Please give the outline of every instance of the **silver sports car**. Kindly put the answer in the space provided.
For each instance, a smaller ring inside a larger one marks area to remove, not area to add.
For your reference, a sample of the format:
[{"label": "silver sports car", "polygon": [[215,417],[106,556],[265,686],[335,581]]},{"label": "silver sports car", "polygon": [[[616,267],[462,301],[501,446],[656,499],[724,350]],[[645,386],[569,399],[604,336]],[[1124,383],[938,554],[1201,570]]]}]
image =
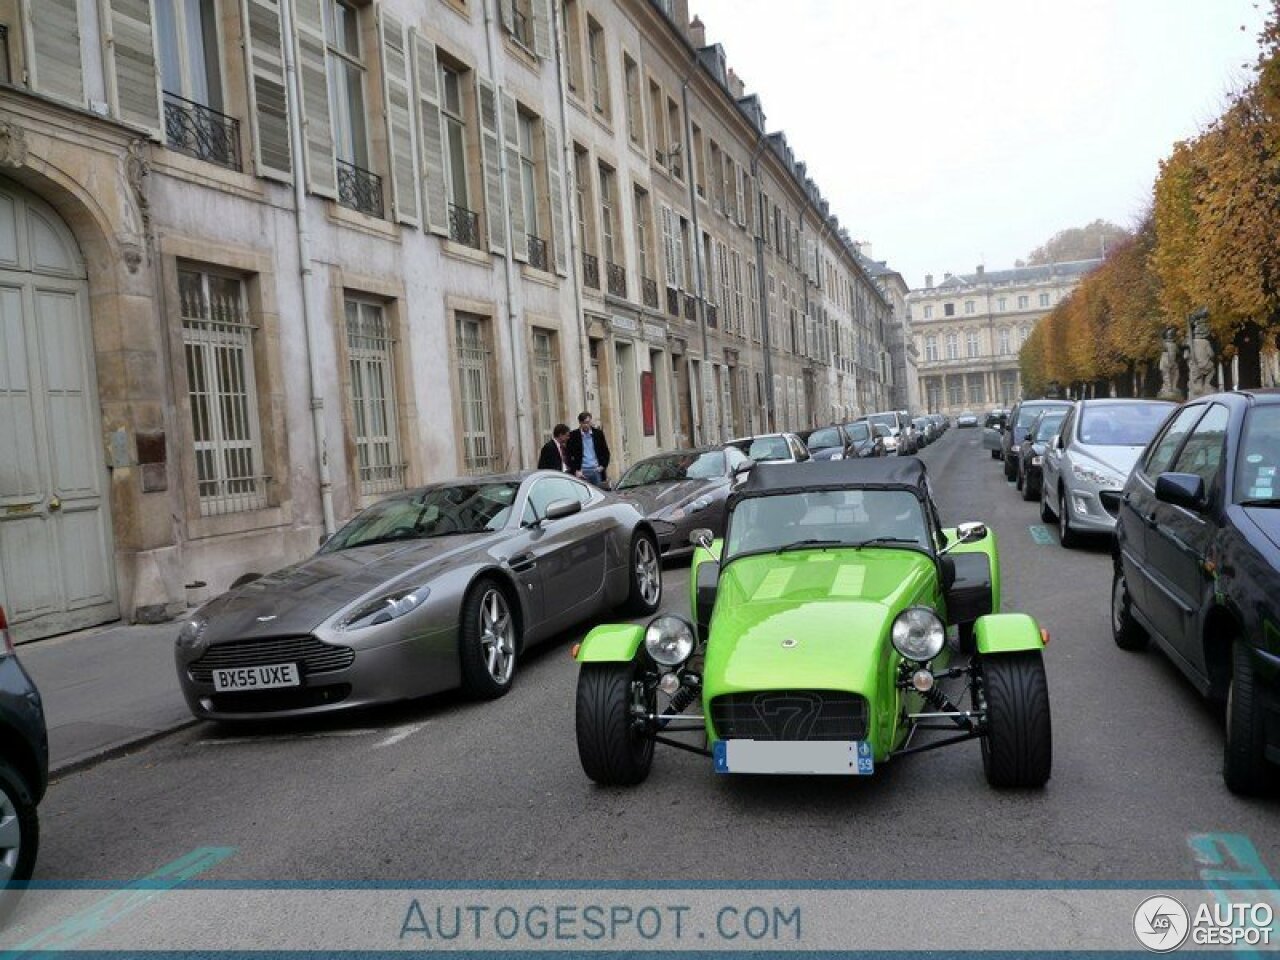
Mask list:
[{"label": "silver sports car", "polygon": [[520,653],[577,623],[624,603],[635,616],[656,612],[663,592],[657,539],[649,522],[631,505],[575,479],[549,471],[454,480],[406,492],[372,505],[345,525],[309,560],[235,588],[201,608],[181,628],[175,651],[178,679],[191,711],[199,718],[230,720],[303,715],[413,698],[460,686],[477,698],[496,698],[511,689]]}]

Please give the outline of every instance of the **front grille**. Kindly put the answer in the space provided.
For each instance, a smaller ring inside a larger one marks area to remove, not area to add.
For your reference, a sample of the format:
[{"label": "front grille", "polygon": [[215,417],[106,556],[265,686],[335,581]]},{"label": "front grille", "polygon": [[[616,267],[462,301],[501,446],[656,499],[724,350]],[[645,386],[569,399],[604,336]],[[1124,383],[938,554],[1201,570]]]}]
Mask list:
[{"label": "front grille", "polygon": [[299,710],[339,703],[349,696],[352,688],[350,684],[331,684],[322,686],[277,689],[273,690],[220,693],[206,698],[210,710],[221,713],[266,713]]},{"label": "front grille", "polygon": [[1121,500],[1121,495],[1119,491],[1102,491],[1099,495],[1102,505],[1109,515],[1114,518],[1118,516]]},{"label": "front grille", "polygon": [[712,722],[718,735],[724,739],[746,739],[776,741],[834,740],[862,740],[867,734],[868,704],[864,697],[843,691],[798,690],[794,691],[763,691],[723,695],[711,701]]},{"label": "front grille", "polygon": [[313,636],[303,636],[268,638],[237,641],[212,647],[201,657],[189,666],[189,674],[194,682],[212,683],[214,669],[231,669],[289,663],[297,663],[304,676],[336,671],[350,667],[356,655],[351,648],[324,643]]}]

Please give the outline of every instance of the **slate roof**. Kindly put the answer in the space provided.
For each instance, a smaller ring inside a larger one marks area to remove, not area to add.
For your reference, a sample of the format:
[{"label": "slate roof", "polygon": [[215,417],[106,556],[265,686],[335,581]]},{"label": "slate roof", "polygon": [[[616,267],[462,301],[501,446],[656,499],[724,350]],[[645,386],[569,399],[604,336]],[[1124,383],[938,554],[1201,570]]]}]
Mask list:
[{"label": "slate roof", "polygon": [[1102,264],[1103,259],[1095,258],[1086,260],[1064,262],[1011,268],[1005,270],[987,271],[981,276],[975,273],[951,276],[933,288],[938,291],[987,284],[1026,284],[1047,281],[1057,278],[1078,278]]}]

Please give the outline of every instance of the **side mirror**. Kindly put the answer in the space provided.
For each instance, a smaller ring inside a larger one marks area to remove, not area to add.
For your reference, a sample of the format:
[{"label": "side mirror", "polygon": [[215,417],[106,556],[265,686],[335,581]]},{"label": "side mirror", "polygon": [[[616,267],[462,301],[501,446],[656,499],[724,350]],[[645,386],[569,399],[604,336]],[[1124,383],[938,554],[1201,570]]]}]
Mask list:
[{"label": "side mirror", "polygon": [[696,547],[700,547],[704,549],[709,549],[713,543],[714,537],[713,532],[707,528],[698,528],[691,531],[689,538],[689,543]]},{"label": "side mirror", "polygon": [[1169,472],[1161,474],[1156,478],[1155,495],[1158,500],[1196,512],[1201,512],[1208,506],[1203,477],[1197,474]]},{"label": "side mirror", "polygon": [[985,524],[980,522],[960,523],[957,528],[958,542],[962,544],[972,543],[980,540],[986,537],[988,532]]},{"label": "side mirror", "polygon": [[740,477],[752,471],[756,465],[756,461],[749,459],[739,463],[734,469],[733,473],[735,477]]},{"label": "side mirror", "polygon": [[549,504],[546,511],[545,519],[551,521],[562,519],[573,515],[581,511],[582,503],[577,499],[567,499],[554,501]]}]

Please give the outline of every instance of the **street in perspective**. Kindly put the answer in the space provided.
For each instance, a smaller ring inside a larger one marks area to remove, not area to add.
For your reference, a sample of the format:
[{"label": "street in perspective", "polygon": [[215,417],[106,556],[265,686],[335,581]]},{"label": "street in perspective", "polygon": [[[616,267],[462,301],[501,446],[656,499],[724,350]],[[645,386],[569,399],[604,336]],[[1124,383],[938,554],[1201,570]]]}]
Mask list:
[{"label": "street in perspective", "polygon": [[[1064,35],[1107,87],[1060,81],[1064,54],[1016,58],[1006,73],[902,75],[907,63],[998,41],[1026,47],[1034,30],[997,3],[964,0],[965,18],[912,1],[893,11],[761,0],[35,0],[0,7],[0,914],[0,955],[483,953],[950,955],[1274,950],[1280,893],[1280,299],[1274,169],[1280,150],[1280,3],[1090,5]],[[1061,100],[1060,126],[1002,127],[1003,147],[897,161],[876,111],[937,116],[937,135],[998,136],[964,98],[979,92],[1022,109],[1046,91]],[[876,96],[839,68],[855,35],[867,68],[894,72]],[[832,121],[846,98],[796,87],[810,61],[815,75],[849,87],[851,131]]]}]

